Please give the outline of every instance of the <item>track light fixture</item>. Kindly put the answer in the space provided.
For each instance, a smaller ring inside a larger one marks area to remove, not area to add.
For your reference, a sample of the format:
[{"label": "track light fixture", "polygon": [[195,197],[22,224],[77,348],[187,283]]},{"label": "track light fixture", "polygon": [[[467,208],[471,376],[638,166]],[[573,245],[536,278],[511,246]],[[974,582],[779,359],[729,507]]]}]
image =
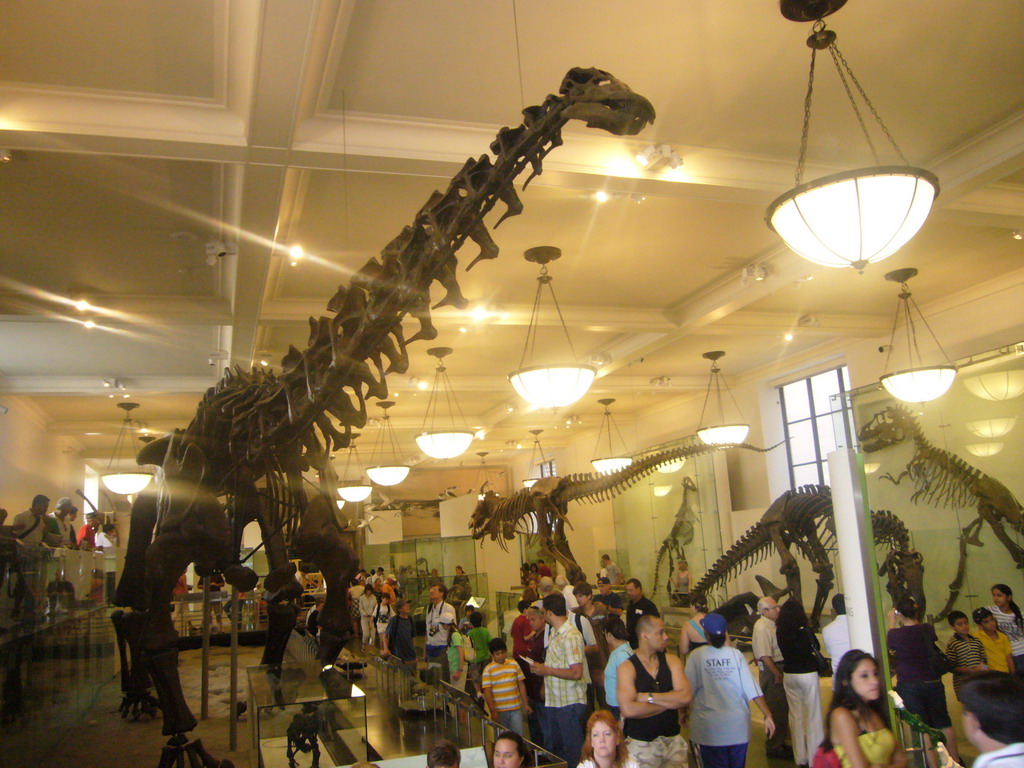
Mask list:
[{"label": "track light fixture", "polygon": [[676,169],[683,165],[683,158],[668,144],[655,145],[651,144],[638,152],[634,158],[638,165],[646,170],[651,171],[663,166]]}]

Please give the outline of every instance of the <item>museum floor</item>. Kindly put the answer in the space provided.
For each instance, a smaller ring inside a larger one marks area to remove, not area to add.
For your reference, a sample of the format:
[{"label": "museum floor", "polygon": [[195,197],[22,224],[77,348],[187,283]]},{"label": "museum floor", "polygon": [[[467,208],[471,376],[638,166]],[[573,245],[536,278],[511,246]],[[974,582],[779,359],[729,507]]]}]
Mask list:
[{"label": "museum floor", "polygon": [[[115,677],[102,687],[95,703],[78,726],[68,728],[66,735],[45,764],[67,768],[142,768],[157,765],[161,748],[166,741],[160,732],[160,722],[129,722],[121,719],[117,711],[120,701],[119,678]],[[249,725],[245,718],[238,724],[238,751],[229,752],[228,720],[229,652],[228,648],[212,648],[210,680],[210,718],[200,723],[195,733],[215,757],[231,759],[237,768],[256,768],[256,761],[249,751],[250,736]],[[359,684],[367,691],[368,739],[385,757],[424,753],[434,737],[431,724],[421,717],[399,717],[395,708],[386,706],[376,694],[375,675],[371,671]],[[182,652],[180,667],[186,695],[198,712],[200,684],[200,651]],[[762,747],[764,735],[756,727],[747,763],[750,768],[783,768],[792,762],[765,759]],[[244,647],[240,651],[240,685],[244,687],[244,668],[258,663],[261,649]],[[963,737],[959,724],[959,707],[950,700],[951,715],[957,725],[958,741],[966,759],[976,753]],[[829,681],[822,680],[822,699],[826,704],[830,696]],[[300,765],[308,765],[309,757],[304,755]],[[326,754],[321,764],[326,767],[330,762]]]}]

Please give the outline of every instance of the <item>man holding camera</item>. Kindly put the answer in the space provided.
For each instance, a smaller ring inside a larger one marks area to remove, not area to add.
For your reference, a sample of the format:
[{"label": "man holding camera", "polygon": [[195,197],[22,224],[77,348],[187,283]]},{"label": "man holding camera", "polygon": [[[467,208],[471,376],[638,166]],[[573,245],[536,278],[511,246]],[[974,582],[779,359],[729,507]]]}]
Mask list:
[{"label": "man holding camera", "polygon": [[442,678],[445,682],[450,682],[450,673],[447,657],[447,648],[450,636],[456,621],[456,613],[454,607],[446,602],[447,588],[443,583],[436,583],[430,587],[429,593],[430,603],[427,610],[426,621],[426,629],[427,635],[425,649],[425,657],[427,662],[434,662],[440,664],[441,668]]}]

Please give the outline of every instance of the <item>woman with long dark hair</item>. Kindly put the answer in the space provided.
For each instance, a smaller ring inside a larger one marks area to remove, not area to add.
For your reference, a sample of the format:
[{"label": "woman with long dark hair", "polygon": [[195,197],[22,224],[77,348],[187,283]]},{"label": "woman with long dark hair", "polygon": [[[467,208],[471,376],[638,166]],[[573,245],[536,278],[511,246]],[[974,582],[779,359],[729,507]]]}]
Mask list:
[{"label": "woman with long dark hair", "polygon": [[1008,637],[1011,645],[1011,654],[1014,660],[1017,676],[1024,677],[1024,617],[1018,605],[1014,602],[1011,588],[1007,584],[997,583],[991,589],[993,604],[987,608],[996,620],[998,629]]},{"label": "woman with long dark hair", "polygon": [[810,629],[808,620],[800,601],[791,598],[781,605],[776,627],[777,641],[784,660],[784,675],[783,684],[789,709],[789,723],[793,744],[794,760],[798,766],[807,766],[824,735],[821,711],[821,701],[818,668],[814,652],[817,641]]},{"label": "woman with long dark hair", "polygon": [[943,731],[948,752],[955,761],[961,762],[956,743],[956,738],[946,704],[945,691],[941,678],[934,668],[930,657],[931,649],[937,638],[932,624],[922,624],[919,619],[920,610],[913,598],[906,596],[899,599],[888,615],[887,644],[890,652],[896,656],[894,667],[898,682],[896,689],[903,700],[907,710],[919,716],[926,725]]},{"label": "woman with long dark hair", "polygon": [[586,724],[584,742],[577,768],[640,768],[636,760],[628,754],[623,733],[618,720],[607,710],[600,709],[593,712]]},{"label": "woman with long dark hair", "polygon": [[868,768],[873,765],[888,768],[903,768],[908,760],[889,727],[888,711],[883,699],[884,688],[874,656],[857,649],[848,651],[841,659],[833,679],[833,695],[827,718],[827,731],[821,747],[826,750],[834,749],[844,768]]}]

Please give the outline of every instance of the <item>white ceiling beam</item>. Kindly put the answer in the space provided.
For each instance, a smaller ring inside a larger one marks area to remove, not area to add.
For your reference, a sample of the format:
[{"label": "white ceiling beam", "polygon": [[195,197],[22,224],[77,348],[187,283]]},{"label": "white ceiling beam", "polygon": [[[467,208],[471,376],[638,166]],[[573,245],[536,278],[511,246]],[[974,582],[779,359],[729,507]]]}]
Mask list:
[{"label": "white ceiling beam", "polygon": [[[0,394],[69,395],[115,395],[116,400],[123,392],[104,387],[102,377],[73,375],[61,376],[0,375]],[[203,394],[215,381],[215,375],[219,370],[219,365],[213,365],[209,376],[119,376],[113,371],[108,378],[119,380],[125,387],[124,391],[133,397],[146,395],[169,394]]]},{"label": "white ceiling beam", "polygon": [[[566,326],[595,331],[670,332],[674,327],[659,310],[623,307],[561,306]],[[309,317],[330,316],[326,309],[326,299],[289,299],[275,298],[264,301],[260,323],[267,325],[296,325],[307,326]],[[530,323],[532,305],[518,304],[491,307],[480,305],[487,314],[479,323],[483,325],[525,327]],[[458,310],[447,306],[431,311],[431,319],[438,327],[471,326],[477,322],[471,305],[469,310]],[[557,311],[552,307],[542,307],[537,320],[539,325],[545,327],[558,327],[560,323]]]}]

